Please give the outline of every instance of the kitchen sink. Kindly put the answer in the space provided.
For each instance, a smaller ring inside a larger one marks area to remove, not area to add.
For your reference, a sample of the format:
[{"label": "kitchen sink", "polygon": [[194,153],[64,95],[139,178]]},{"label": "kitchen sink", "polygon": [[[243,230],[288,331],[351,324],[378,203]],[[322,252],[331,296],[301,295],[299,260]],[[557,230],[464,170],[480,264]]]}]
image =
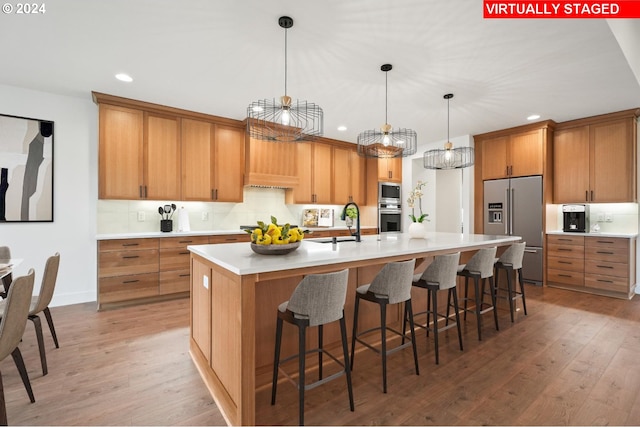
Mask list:
[{"label": "kitchen sink", "polygon": [[[331,243],[334,241],[333,238],[324,238],[322,239],[308,239],[309,242],[322,243]],[[355,237],[343,237],[339,238],[336,238],[335,242],[354,242],[356,241]]]}]

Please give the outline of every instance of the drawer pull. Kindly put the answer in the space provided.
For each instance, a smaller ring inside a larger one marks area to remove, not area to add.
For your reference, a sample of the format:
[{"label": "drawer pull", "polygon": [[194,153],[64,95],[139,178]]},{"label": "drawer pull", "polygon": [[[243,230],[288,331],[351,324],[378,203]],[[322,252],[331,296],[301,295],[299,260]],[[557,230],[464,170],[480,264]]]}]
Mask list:
[{"label": "drawer pull", "polygon": [[596,280],[599,282],[608,283],[613,284],[614,282],[609,280],[599,279]]},{"label": "drawer pull", "polygon": [[559,248],[556,250],[560,251],[564,251],[571,252],[572,250],[573,249],[563,248]]},{"label": "drawer pull", "polygon": [[137,246],[140,244],[138,243],[123,243],[122,246],[127,247],[133,246]]},{"label": "drawer pull", "polygon": [[560,238],[557,240],[561,241],[565,241],[569,242],[573,240],[572,239],[564,238]]},{"label": "drawer pull", "polygon": [[139,258],[139,256],[137,255],[134,255],[130,256],[124,256],[121,258],[126,259],[130,259]]},{"label": "drawer pull", "polygon": [[191,252],[187,251],[185,252],[181,252],[178,254],[183,255],[187,255]]},{"label": "drawer pull", "polygon": [[597,243],[613,244],[615,243],[612,241],[606,241],[598,240]]},{"label": "drawer pull", "polygon": [[194,241],[190,240],[181,240],[183,241],[179,241],[179,243],[191,243]]},{"label": "drawer pull", "polygon": [[189,274],[183,274],[179,275],[179,277],[188,277],[191,275]]},{"label": "drawer pull", "polygon": [[564,261],[558,261],[559,264],[572,264],[572,262]]},{"label": "drawer pull", "polygon": [[614,252],[602,251],[596,251],[596,253],[601,254],[614,255]]},{"label": "drawer pull", "polygon": [[615,268],[612,266],[598,265],[595,267],[602,268],[611,269]]},{"label": "drawer pull", "polygon": [[232,241],[236,241],[239,239],[235,238],[226,238],[225,240],[230,242]]},{"label": "drawer pull", "polygon": [[571,278],[572,277],[571,275],[563,274],[558,274],[558,276],[563,277]]},{"label": "drawer pull", "polygon": [[136,279],[137,280],[131,280],[123,281],[122,283],[124,284],[135,283],[140,281]]}]

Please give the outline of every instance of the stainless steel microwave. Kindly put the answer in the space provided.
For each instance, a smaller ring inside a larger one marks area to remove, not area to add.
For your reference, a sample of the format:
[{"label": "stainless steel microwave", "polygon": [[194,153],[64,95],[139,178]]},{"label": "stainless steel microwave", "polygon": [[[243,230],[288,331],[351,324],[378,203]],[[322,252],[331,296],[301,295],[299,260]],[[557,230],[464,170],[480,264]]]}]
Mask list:
[{"label": "stainless steel microwave", "polygon": [[401,193],[401,185],[396,183],[380,182],[379,185],[378,199],[378,203],[396,204],[400,207],[402,194]]}]

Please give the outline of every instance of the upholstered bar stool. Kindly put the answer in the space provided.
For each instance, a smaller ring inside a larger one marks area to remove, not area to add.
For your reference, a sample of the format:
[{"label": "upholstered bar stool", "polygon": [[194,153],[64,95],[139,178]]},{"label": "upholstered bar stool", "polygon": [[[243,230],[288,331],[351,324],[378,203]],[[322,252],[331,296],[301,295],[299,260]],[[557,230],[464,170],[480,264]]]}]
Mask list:
[{"label": "upholstered bar stool", "polygon": [[[299,425],[304,425],[304,395],[305,391],[316,387],[340,376],[346,374],[348,392],[351,411],[354,411],[354,404],[347,343],[346,326],[344,318],[344,308],[348,279],[348,269],[337,272],[322,274],[314,274],[305,276],[295,289],[289,300],[279,305],[277,317],[276,340],[273,375],[271,404],[275,405],[278,375],[281,364],[297,357],[299,362],[299,376],[296,385],[299,391]],[[344,363],[340,361],[322,347],[323,325],[339,320],[340,324]],[[280,360],[280,354],[282,331],[284,321],[297,326],[299,333],[299,353]],[[310,384],[305,384],[305,357],[307,353],[319,353],[319,380]],[[326,354],[334,361],[344,369],[326,378],[322,378],[322,354]],[[318,326],[318,348],[306,351],[306,328]],[[289,376],[283,371],[286,376],[293,382]]]},{"label": "upholstered bar stool", "polygon": [[[418,323],[414,324],[425,329],[428,337],[429,331],[433,330],[435,351],[435,363],[439,364],[438,332],[457,326],[458,338],[461,352],[463,347],[459,314],[456,284],[457,284],[457,272],[460,256],[460,252],[454,254],[442,255],[436,256],[433,261],[422,274],[414,276],[413,286],[428,290],[427,301],[427,310],[422,312],[415,313],[415,317],[426,313],[426,323],[424,326]],[[446,314],[438,313],[437,300],[437,292],[440,290],[448,290]],[[450,324],[450,314],[449,310],[453,306],[456,322]],[[438,328],[439,319],[445,319],[445,326]],[[433,326],[430,326],[430,322],[431,314],[433,314]]]},{"label": "upholstered bar stool", "polygon": [[[493,269],[497,247],[480,249],[467,263],[458,266],[457,275],[465,278],[464,312],[464,317],[466,321],[467,312],[474,312],[476,315],[477,323],[478,339],[481,340],[482,322],[482,314],[489,311],[493,311],[496,330],[499,330],[498,320],[496,306],[496,293],[493,278]],[[468,297],[468,283],[470,277],[474,282],[474,295],[475,309],[468,309],[468,302],[471,298]],[[491,300],[491,305],[484,303],[484,282],[489,278],[489,285]],[[482,281],[482,289],[480,286]]]},{"label": "upholstered bar stool", "polygon": [[[520,243],[516,243],[509,247],[499,258],[495,260],[495,270],[496,290],[499,291],[499,270],[505,270],[507,277],[507,297],[509,304],[510,314],[512,323],[514,322],[515,300],[521,297],[524,314],[527,315],[526,305],[525,290],[522,280],[521,272],[523,257],[526,245],[526,241]],[[515,285],[516,273],[519,280],[520,291],[515,290]]]},{"label": "upholstered bar stool", "polygon": [[[411,298],[411,288],[415,263],[415,259],[407,261],[387,263],[369,285],[363,285],[357,288],[356,293],[352,339],[351,367],[353,370],[356,340],[382,357],[383,392],[387,393],[387,356],[409,345],[409,343],[403,343],[387,351],[386,330],[404,337],[403,333],[386,326],[386,305],[404,303],[404,320],[408,317],[411,333],[411,343],[413,350],[416,375],[419,375],[419,369],[417,355]],[[379,327],[372,328],[358,333],[357,329],[358,321],[358,315],[360,299],[378,304],[380,308],[381,323]],[[377,349],[359,337],[379,329],[381,333],[381,349]]]}]

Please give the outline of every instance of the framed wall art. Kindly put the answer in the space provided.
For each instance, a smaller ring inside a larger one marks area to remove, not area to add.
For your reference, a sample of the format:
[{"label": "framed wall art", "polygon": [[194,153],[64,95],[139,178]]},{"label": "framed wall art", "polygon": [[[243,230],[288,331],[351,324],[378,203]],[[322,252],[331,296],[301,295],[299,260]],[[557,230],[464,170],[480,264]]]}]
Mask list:
[{"label": "framed wall art", "polygon": [[0,114],[0,222],[53,222],[53,162],[54,122],[50,121]]}]

